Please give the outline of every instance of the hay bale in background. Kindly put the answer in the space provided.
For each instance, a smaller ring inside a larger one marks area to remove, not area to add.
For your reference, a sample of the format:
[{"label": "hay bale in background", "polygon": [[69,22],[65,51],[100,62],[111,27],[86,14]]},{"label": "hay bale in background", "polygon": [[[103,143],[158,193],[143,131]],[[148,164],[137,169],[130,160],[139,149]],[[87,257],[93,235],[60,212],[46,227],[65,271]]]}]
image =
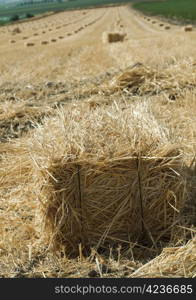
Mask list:
[{"label": "hay bale in background", "polygon": [[35,44],[36,43],[29,42],[25,44],[25,46],[30,47],[34,46]]},{"label": "hay bale in background", "polygon": [[104,43],[110,43],[119,42],[123,42],[127,34],[126,33],[118,32],[104,32],[102,36],[102,39]]},{"label": "hay bale in background", "polygon": [[168,25],[164,27],[165,30],[169,30],[171,27]]},{"label": "hay bale in background", "polygon": [[43,45],[46,45],[50,42],[46,41],[41,41],[42,46]]},{"label": "hay bale in background", "polygon": [[189,32],[193,31],[193,26],[192,25],[188,25],[183,28],[183,29],[185,32]]},{"label": "hay bale in background", "polygon": [[[150,240],[152,244],[156,244],[160,237],[170,238],[171,233],[169,229],[177,220],[186,198],[185,188],[186,186],[182,174],[183,169],[178,147],[171,145],[164,130],[148,112],[146,108],[140,105],[122,110],[114,104],[110,107],[99,108],[92,110],[86,106],[77,107],[71,106],[61,113],[61,117],[51,120],[42,128],[36,131],[36,135],[33,141],[35,152],[31,152],[32,157],[37,166],[34,175],[41,200],[45,226],[44,234],[50,237],[51,245],[55,248],[63,245],[69,255],[77,254],[79,242],[86,248],[93,247],[99,248],[120,243],[127,243],[140,239],[145,242]],[[69,125],[69,130],[63,131],[65,124]]]},{"label": "hay bale in background", "polygon": [[11,45],[12,44],[17,42],[14,40],[10,40]]},{"label": "hay bale in background", "polygon": [[133,273],[130,277],[135,278],[135,277],[156,278],[174,278],[178,277],[195,278],[196,274],[196,238],[191,239],[186,245],[179,247],[167,248],[163,249],[162,253],[157,257],[146,264]]},{"label": "hay bale in background", "polygon": [[13,29],[12,33],[14,34],[18,34],[22,32],[20,28],[18,27],[17,27]]}]

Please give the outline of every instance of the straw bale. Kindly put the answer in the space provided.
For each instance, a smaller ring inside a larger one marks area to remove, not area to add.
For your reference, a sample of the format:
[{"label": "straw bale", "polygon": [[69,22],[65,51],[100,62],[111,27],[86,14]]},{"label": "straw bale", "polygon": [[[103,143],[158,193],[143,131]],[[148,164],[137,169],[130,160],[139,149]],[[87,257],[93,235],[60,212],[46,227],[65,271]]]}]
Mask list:
[{"label": "straw bale", "polygon": [[180,277],[191,278],[196,278],[196,238],[194,238],[183,246],[179,247],[164,248],[162,252],[159,256],[152,260],[148,263],[141,267],[129,277],[136,277],[159,278],[176,278]]},{"label": "straw bale", "polygon": [[21,33],[21,29],[18,27],[17,27],[13,29],[12,33],[17,34]]},{"label": "straw bale", "polygon": [[171,27],[168,25],[164,27],[166,29],[164,30],[169,30]]},{"label": "straw bale", "polygon": [[46,41],[41,41],[42,46],[43,45],[46,45],[50,42]]},{"label": "straw bale", "polygon": [[120,42],[124,41],[125,37],[126,37],[126,33],[118,32],[103,32],[102,39],[104,43],[109,43]]},{"label": "straw bale", "polygon": [[12,44],[17,42],[14,40],[10,40],[11,45]]},{"label": "straw bale", "polygon": [[31,47],[35,45],[35,43],[29,42],[25,44],[27,47]]},{"label": "straw bale", "polygon": [[37,191],[40,191],[40,200],[44,223],[43,234],[50,239],[50,245],[56,248],[63,245],[68,254],[77,254],[79,242],[86,248],[93,247],[106,247],[121,242],[125,244],[145,236],[144,240],[149,239],[153,244],[161,237],[170,238],[170,227],[177,221],[186,196],[185,189],[185,183],[182,173],[182,163],[178,147],[171,144],[168,140],[166,131],[148,111],[147,107],[140,105],[122,110],[117,104],[92,110],[87,105],[75,106],[71,106],[60,112],[60,116],[49,120],[44,126],[37,129],[31,142],[31,155],[36,167],[34,177]]},{"label": "straw bale", "polygon": [[184,31],[186,32],[190,32],[193,31],[193,26],[192,25],[188,25],[184,27]]}]

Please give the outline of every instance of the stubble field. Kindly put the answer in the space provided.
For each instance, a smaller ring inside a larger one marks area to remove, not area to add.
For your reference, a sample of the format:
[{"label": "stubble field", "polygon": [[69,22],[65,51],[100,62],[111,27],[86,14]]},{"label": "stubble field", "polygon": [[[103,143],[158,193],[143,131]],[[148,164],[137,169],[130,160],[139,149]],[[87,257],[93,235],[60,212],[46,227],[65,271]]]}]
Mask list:
[{"label": "stubble field", "polygon": [[[55,14],[38,20],[0,27],[0,216],[0,277],[196,277],[196,243],[195,236],[196,214],[196,98],[196,28],[186,32],[183,27],[160,21],[156,18],[143,16],[127,6],[80,10]],[[111,42],[107,41],[108,33],[115,33],[123,37],[123,41]]]}]

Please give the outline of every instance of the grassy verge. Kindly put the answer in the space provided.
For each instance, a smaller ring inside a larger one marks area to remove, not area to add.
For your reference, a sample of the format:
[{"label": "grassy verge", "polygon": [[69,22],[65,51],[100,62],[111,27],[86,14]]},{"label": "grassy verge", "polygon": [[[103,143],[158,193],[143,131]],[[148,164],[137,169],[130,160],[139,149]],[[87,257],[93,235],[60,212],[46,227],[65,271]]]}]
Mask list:
[{"label": "grassy verge", "polygon": [[133,7],[143,12],[144,13],[151,15],[157,15],[165,17],[171,19],[173,19],[181,21],[187,21],[196,22],[196,1],[194,0],[166,0],[164,1],[153,1],[137,3],[134,4]]}]

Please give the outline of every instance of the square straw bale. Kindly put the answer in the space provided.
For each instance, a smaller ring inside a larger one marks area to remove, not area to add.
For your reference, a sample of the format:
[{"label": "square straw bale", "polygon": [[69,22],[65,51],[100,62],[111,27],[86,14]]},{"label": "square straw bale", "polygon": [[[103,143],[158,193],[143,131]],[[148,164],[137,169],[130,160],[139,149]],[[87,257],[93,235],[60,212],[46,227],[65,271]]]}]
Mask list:
[{"label": "square straw bale", "polygon": [[123,42],[126,36],[126,33],[120,32],[103,32],[102,39],[103,43],[108,43]]},{"label": "square straw bale", "polygon": [[183,174],[183,165],[179,147],[170,143],[166,128],[162,127],[143,103],[122,110],[120,106],[116,103],[106,108],[99,107],[92,111],[86,104],[67,107],[65,111],[60,111],[59,116],[49,120],[46,125],[35,130],[31,155],[36,165],[35,177],[35,183],[40,193],[41,210],[43,215],[44,232],[50,239],[50,245],[57,249],[62,244],[69,254],[77,253],[80,242],[87,250],[91,247],[102,248],[121,243],[127,243],[148,238],[154,244],[162,237],[169,239],[171,234],[171,228],[177,221],[186,199],[186,184]]}]

